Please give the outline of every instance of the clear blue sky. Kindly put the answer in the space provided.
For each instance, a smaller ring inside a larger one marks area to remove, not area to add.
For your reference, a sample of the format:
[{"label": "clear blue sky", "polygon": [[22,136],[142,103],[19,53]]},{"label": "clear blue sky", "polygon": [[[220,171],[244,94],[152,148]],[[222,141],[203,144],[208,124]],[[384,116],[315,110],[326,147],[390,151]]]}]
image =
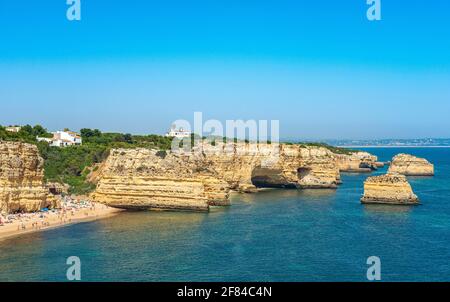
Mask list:
[{"label": "clear blue sky", "polygon": [[206,119],[279,119],[282,137],[322,139],[327,138],[385,138],[450,137],[450,0],[382,0],[382,22],[369,22],[366,18],[366,0],[269,0],[140,0],[115,1],[99,0],[82,0],[82,19],[79,23],[66,21],[66,0],[0,1],[0,124],[42,124],[51,130],[68,127],[77,130],[83,126],[104,130],[137,133],[163,133],[176,119],[192,119],[194,111],[202,111]]}]

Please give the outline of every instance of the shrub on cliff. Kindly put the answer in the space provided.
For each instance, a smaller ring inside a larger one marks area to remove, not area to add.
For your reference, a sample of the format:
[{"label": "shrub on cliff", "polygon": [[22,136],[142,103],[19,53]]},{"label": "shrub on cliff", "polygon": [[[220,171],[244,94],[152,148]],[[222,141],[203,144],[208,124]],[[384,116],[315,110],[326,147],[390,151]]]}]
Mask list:
[{"label": "shrub on cliff", "polygon": [[52,137],[52,134],[48,132],[45,128],[40,125],[35,125],[34,127],[30,125],[26,125],[21,128],[19,132],[12,132],[6,131],[5,127],[0,126],[0,140],[9,141],[19,141],[34,144],[38,143],[37,142],[36,136],[43,137]]},{"label": "shrub on cliff", "polygon": [[80,130],[83,140],[83,145],[79,146],[71,146],[63,148],[52,147],[45,143],[39,143],[38,146],[42,156],[45,161],[45,177],[48,181],[64,183],[70,185],[69,192],[75,194],[85,194],[94,190],[95,186],[86,180],[92,166],[105,160],[111,149],[122,148],[126,149],[139,147],[163,150],[167,150],[171,148],[172,138],[155,135],[136,135],[116,133],[103,133],[96,129],[91,129],[85,128]]},{"label": "shrub on cliff", "polygon": [[310,143],[312,142],[305,143],[302,142],[298,143],[300,146],[304,146],[321,147],[325,148],[336,154],[340,154],[349,155],[355,152],[359,152],[356,150],[354,150],[346,148],[337,147],[329,145],[325,143]]},{"label": "shrub on cliff", "polygon": [[86,181],[86,177],[89,172],[87,168],[92,166],[96,163],[102,162],[108,155],[109,150],[107,146],[89,144],[80,146],[71,146],[64,148],[53,147],[43,142],[37,144],[41,154],[45,161],[45,177],[46,181],[65,183],[71,186],[68,192],[76,194],[84,194],[93,190],[96,187]]}]

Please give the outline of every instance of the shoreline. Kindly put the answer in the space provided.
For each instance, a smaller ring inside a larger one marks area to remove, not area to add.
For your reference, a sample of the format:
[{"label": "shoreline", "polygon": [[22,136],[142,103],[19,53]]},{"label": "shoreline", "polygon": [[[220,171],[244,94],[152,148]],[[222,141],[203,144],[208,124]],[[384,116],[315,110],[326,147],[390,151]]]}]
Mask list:
[{"label": "shoreline", "polygon": [[16,219],[14,222],[0,226],[0,242],[16,237],[27,234],[35,233],[68,226],[79,223],[103,219],[111,217],[116,215],[123,211],[119,209],[109,207],[105,205],[96,203],[92,203],[92,207],[88,208],[52,211],[44,214],[34,213],[28,214],[27,218],[21,219]]}]

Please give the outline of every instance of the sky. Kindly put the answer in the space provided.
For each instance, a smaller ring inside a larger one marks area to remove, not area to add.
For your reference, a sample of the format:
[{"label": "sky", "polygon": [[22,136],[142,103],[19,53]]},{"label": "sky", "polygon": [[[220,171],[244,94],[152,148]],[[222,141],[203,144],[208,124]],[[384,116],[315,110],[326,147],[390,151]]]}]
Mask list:
[{"label": "sky", "polygon": [[195,112],[203,112],[204,119],[231,120],[279,120],[281,138],[316,139],[353,139],[450,137],[450,2],[445,0],[381,0],[381,21],[368,22],[366,0],[158,0],[129,0],[125,1],[81,0],[81,21],[68,21],[66,17],[66,0],[0,1],[0,124],[41,124],[50,130],[90,128],[139,134],[164,133],[176,119],[192,120]]}]

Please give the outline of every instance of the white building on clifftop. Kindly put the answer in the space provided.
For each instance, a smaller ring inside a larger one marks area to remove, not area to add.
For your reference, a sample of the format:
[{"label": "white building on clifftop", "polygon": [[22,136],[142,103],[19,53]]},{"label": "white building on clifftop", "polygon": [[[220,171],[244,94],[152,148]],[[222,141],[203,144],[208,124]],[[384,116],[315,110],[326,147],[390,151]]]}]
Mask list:
[{"label": "white building on clifftop", "polygon": [[38,142],[39,141],[43,141],[47,142],[51,146],[62,147],[78,145],[82,145],[82,139],[80,135],[79,134],[72,131],[56,131],[58,132],[53,132],[53,138],[45,138],[37,137]]},{"label": "white building on clifftop", "polygon": [[166,135],[166,137],[184,138],[190,137],[192,132],[184,130],[183,128],[179,128],[178,130],[174,127],[172,127]]}]

